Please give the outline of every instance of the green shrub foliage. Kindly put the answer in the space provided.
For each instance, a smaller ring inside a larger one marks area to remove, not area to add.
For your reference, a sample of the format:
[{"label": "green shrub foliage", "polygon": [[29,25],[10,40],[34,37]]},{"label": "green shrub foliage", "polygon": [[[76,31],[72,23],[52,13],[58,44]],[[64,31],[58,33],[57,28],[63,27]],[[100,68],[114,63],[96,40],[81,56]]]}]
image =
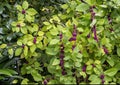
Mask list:
[{"label": "green shrub foliage", "polygon": [[[120,1],[118,0],[70,0],[47,0],[43,1],[41,0],[37,0],[32,2],[32,0],[15,2],[14,0],[11,3],[5,2],[7,4],[2,4],[0,8],[1,21],[4,21],[8,23],[1,22],[0,33],[0,40],[1,38],[0,45],[0,80],[5,82],[6,78],[12,78],[11,83],[32,84],[79,84],[120,84],[120,32]],[[9,21],[5,21],[7,14],[3,14],[8,11],[4,6],[10,7],[14,7],[14,9],[8,13],[9,17]],[[15,6],[9,4],[15,4]]]}]

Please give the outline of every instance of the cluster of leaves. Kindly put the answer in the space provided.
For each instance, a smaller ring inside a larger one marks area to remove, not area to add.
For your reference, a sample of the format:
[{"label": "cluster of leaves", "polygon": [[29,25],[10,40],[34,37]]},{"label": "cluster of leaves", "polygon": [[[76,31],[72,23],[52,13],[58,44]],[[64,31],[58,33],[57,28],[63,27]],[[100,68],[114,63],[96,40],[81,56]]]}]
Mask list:
[{"label": "cluster of leaves", "polygon": [[[4,79],[3,75],[11,76],[12,74],[18,76],[15,76],[13,83],[19,83],[17,78],[21,79],[20,80],[21,84],[116,84],[120,84],[120,76],[119,78],[120,70],[120,45],[119,41],[120,37],[119,31],[120,32],[119,26],[120,18],[119,16],[120,12],[119,0],[109,0],[109,2],[106,0],[68,0],[70,1],[64,0],[56,1],[56,4],[63,3],[58,5],[58,7],[55,6],[55,8],[50,5],[48,6],[40,7],[40,11],[36,8],[34,9],[26,0],[20,5],[16,5],[17,12],[14,21],[12,20],[10,33],[14,34],[19,36],[14,41],[9,44],[4,43],[6,42],[1,42],[0,48],[2,57],[5,54],[1,51],[7,52],[10,58],[15,60],[19,60],[17,66],[18,71],[17,72],[13,70],[7,69],[0,69],[0,75],[1,79]],[[46,12],[47,16],[41,17],[42,13],[38,12]],[[51,0],[49,0],[53,3],[55,3]],[[0,31],[0,33],[4,33],[3,32]],[[8,67],[11,68],[13,67]]]}]

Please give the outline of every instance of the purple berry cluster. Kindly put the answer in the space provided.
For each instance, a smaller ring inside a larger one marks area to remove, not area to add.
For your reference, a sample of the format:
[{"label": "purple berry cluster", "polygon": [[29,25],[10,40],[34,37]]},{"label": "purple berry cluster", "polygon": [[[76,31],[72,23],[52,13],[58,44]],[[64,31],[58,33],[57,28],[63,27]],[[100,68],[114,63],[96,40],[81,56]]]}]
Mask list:
[{"label": "purple berry cluster", "polygon": [[85,65],[82,67],[82,71],[85,72],[86,72],[87,65]]},{"label": "purple berry cluster", "polygon": [[[107,18],[110,25],[112,25],[112,20],[110,14],[108,14]],[[109,28],[110,32],[113,32],[114,31],[113,28]]]},{"label": "purple berry cluster", "polygon": [[37,42],[36,37],[34,37],[33,42],[35,44],[36,44],[36,40]]},{"label": "purple berry cluster", "polygon": [[[94,10],[95,6],[91,6],[90,8],[91,16],[91,21],[92,23],[95,18],[95,14]],[[92,31],[94,34],[94,41],[95,39],[98,43],[98,39],[96,29],[96,25],[93,25],[92,30]],[[89,38],[90,37],[90,33],[87,37]]]},{"label": "purple berry cluster", "polygon": [[44,80],[43,83],[45,85],[47,85],[50,80],[50,78],[48,78]]},{"label": "purple berry cluster", "polygon": [[20,28],[22,26],[19,24],[17,24],[16,27]]},{"label": "purple berry cluster", "polygon": [[26,47],[24,46],[26,45],[22,44],[22,48]]},{"label": "purple berry cluster", "polygon": [[[64,56],[65,58],[64,53],[64,45],[62,43],[60,46],[60,64],[59,64],[61,67],[62,71],[62,75],[66,75],[66,72],[64,66]],[[62,37],[63,37],[62,33],[59,34],[60,38],[60,42],[62,42]]]},{"label": "purple berry cluster", "polygon": [[96,31],[96,27],[95,24],[92,28],[94,35],[94,41],[95,39],[98,43],[98,39]]},{"label": "purple berry cluster", "polygon": [[112,20],[110,14],[107,15],[109,16],[107,16],[109,24],[112,24]]},{"label": "purple berry cluster", "polygon": [[22,10],[22,14],[25,14],[26,12],[26,10]]},{"label": "purple berry cluster", "polygon": [[95,17],[95,13],[93,9],[95,8],[95,6],[91,6],[90,8],[91,16],[91,21],[93,21]]},{"label": "purple berry cluster", "polygon": [[104,46],[103,45],[103,49],[106,55],[107,54],[109,53],[106,47]]},{"label": "purple berry cluster", "polygon": [[103,85],[105,81],[104,78],[105,77],[104,74],[101,74],[100,76],[101,82]]},{"label": "purple berry cluster", "polygon": [[[76,41],[77,31],[75,23],[73,26],[73,30],[72,37],[68,40],[71,41]],[[76,46],[75,43],[72,47],[72,49],[73,51]]]}]

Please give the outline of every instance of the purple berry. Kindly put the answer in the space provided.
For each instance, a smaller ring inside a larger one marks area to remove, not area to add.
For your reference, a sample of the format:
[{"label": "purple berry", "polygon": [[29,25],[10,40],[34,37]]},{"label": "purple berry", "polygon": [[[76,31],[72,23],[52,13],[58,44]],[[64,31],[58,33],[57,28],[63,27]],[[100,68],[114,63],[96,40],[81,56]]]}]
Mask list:
[{"label": "purple berry", "polygon": [[75,37],[77,36],[77,33],[75,32],[74,31],[72,35]]},{"label": "purple berry", "polygon": [[91,13],[93,17],[95,16],[95,12],[93,12]]},{"label": "purple berry", "polygon": [[35,44],[36,44],[36,40],[37,41],[35,36],[33,42]]},{"label": "purple berry", "polygon": [[92,65],[93,69],[95,66],[93,63]]},{"label": "purple berry", "polygon": [[61,40],[63,36],[62,37],[62,33],[59,34],[60,38]]},{"label": "purple berry", "polygon": [[106,47],[103,47],[103,49],[106,55],[107,54],[109,53]]},{"label": "purple berry", "polygon": [[92,13],[93,11],[94,10],[90,8],[90,12]]},{"label": "purple berry", "polygon": [[95,8],[95,5],[93,5],[92,8]]},{"label": "purple berry", "polygon": [[76,37],[73,37],[68,40],[70,41],[76,41]]},{"label": "purple berry", "polygon": [[15,25],[20,28],[22,26],[19,24]]},{"label": "purple berry", "polygon": [[96,30],[96,26],[94,25],[92,29],[94,34],[94,38],[98,43],[98,40]]},{"label": "purple berry", "polygon": [[110,32],[113,32],[114,31],[113,28],[109,28]]},{"label": "purple berry", "polygon": [[61,60],[63,57],[64,59],[64,54],[62,52],[60,55]]},{"label": "purple berry", "polygon": [[25,14],[27,12],[24,10],[22,10],[22,14]]},{"label": "purple berry", "polygon": [[105,80],[102,80],[102,84],[104,84]]},{"label": "purple berry", "polygon": [[102,74],[100,75],[100,79],[104,79],[105,76]]},{"label": "purple berry", "polygon": [[75,31],[76,29],[77,28],[75,24],[74,23],[73,27]]},{"label": "purple berry", "polygon": [[86,72],[86,69],[87,65],[85,65],[82,67],[82,71],[85,72]]},{"label": "purple berry", "polygon": [[64,45],[62,44],[61,43],[60,48],[63,52],[64,50]]},{"label": "purple berry", "polygon": [[62,75],[66,75],[67,74],[63,69],[62,71]]},{"label": "purple berry", "polygon": [[22,44],[22,48],[26,47],[24,46],[26,45]]},{"label": "purple berry", "polygon": [[110,15],[109,13],[107,17],[108,17],[109,24],[112,24],[112,20],[110,16]]},{"label": "purple berry", "polygon": [[60,59],[60,66],[63,66],[64,64],[64,60],[62,59]]},{"label": "purple berry", "polygon": [[47,85],[47,80],[46,79],[43,81],[44,85]]},{"label": "purple berry", "polygon": [[60,51],[63,55],[64,51],[64,50],[60,50]]},{"label": "purple berry", "polygon": [[82,53],[80,50],[79,53]]},{"label": "purple berry", "polygon": [[77,45],[73,45],[72,48],[73,51],[74,49],[76,46]]},{"label": "purple berry", "polygon": [[87,36],[87,38],[90,38],[90,32]]}]

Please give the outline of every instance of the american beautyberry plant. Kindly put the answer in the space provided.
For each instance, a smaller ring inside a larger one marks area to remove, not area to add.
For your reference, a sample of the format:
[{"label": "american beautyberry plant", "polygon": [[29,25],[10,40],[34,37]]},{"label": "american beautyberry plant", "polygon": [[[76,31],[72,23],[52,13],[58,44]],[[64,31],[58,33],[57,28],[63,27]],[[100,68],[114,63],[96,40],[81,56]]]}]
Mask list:
[{"label": "american beautyberry plant", "polygon": [[[44,19],[41,25],[36,21],[36,17],[39,13],[33,8],[32,9],[26,0],[20,5],[16,5],[17,11],[17,19],[11,23],[13,33],[21,33],[21,37],[18,38],[15,44],[14,49],[9,49],[8,51],[10,55],[16,56],[20,58],[22,64],[20,70],[20,76],[22,76],[21,84],[59,84],[116,84],[120,84],[119,69],[120,71],[120,42],[119,44],[120,34],[119,18],[120,13],[119,8],[120,10],[119,0],[109,0],[109,2],[105,0],[70,0],[66,3],[60,5],[60,10],[54,13],[52,10],[53,15],[48,19]],[[7,44],[1,44],[0,48],[5,48]],[[46,8],[41,9],[46,11]]]}]

